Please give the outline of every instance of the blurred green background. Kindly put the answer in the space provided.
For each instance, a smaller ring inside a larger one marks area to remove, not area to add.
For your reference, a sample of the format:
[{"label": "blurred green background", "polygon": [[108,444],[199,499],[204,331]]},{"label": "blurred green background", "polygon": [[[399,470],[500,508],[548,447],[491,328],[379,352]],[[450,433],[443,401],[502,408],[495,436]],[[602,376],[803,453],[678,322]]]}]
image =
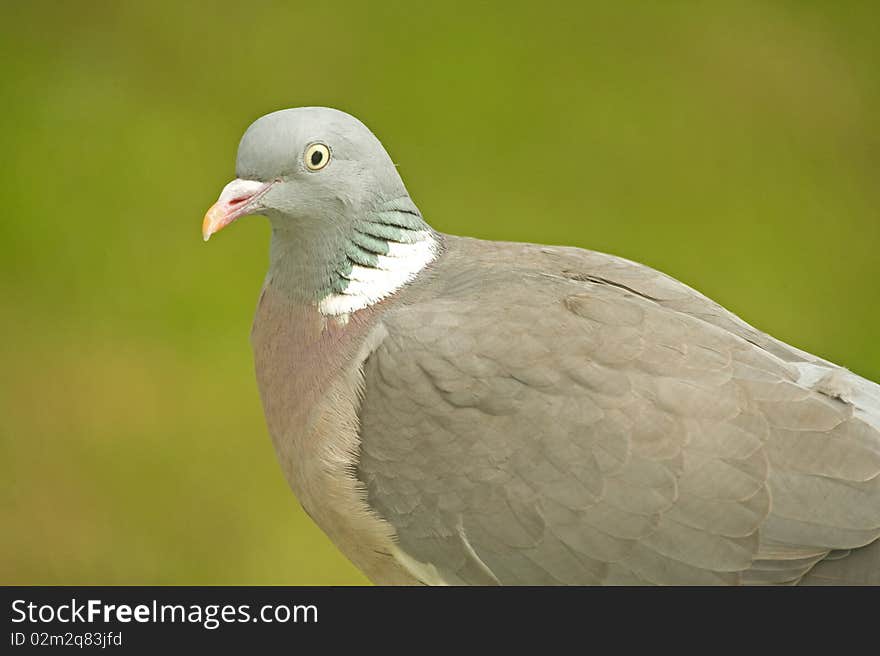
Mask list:
[{"label": "blurred green background", "polygon": [[247,336],[267,260],[268,224],[258,217],[243,221],[205,245],[200,238],[200,218],[232,175],[237,141],[251,120],[278,108],[316,104],[339,107],[362,118],[387,145],[422,212],[438,230],[479,237],[570,244],[611,252],[652,265],[698,288],[765,331],[880,380],[880,258],[880,9],[876,2],[734,2],[355,3],[3,2],[0,26],[3,72],[0,88],[0,207],[0,310],[2,317],[0,400],[0,584],[356,584],[366,582],[306,517],[287,488],[265,430]]}]

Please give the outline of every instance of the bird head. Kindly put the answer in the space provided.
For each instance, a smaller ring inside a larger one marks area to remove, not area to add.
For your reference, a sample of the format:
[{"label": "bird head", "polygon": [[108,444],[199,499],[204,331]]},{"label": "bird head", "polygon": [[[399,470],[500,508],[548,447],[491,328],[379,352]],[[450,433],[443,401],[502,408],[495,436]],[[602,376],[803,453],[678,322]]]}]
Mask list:
[{"label": "bird head", "polygon": [[204,240],[240,217],[257,213],[268,217],[273,227],[270,251],[271,278],[290,298],[318,304],[322,314],[345,314],[362,309],[391,295],[412,279],[435,258],[439,250],[439,237],[425,222],[409,196],[395,166],[379,140],[356,118],[335,109],[311,107],[282,110],[262,117],[249,126],[239,145],[236,168],[237,178],[226,185],[216,203],[207,211],[202,228]]},{"label": "bird head", "polygon": [[319,107],[305,107],[278,111],[259,118],[247,129],[239,144],[236,167],[236,178],[227,184],[204,218],[202,232],[206,241],[215,233],[243,216],[261,214],[271,219],[275,231],[295,231],[320,224],[326,227],[343,225],[364,215],[383,202],[409,196],[391,159],[380,142],[364,124],[354,117],[335,109]]}]

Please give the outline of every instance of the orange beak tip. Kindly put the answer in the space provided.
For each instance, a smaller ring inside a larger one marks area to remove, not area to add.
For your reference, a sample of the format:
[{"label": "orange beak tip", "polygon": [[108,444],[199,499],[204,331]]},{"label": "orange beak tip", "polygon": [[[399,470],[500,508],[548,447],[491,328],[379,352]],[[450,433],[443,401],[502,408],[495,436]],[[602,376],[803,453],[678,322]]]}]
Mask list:
[{"label": "orange beak tip", "polygon": [[202,235],[205,242],[207,242],[213,234],[221,229],[225,224],[226,213],[220,202],[211,206],[204,217],[202,225]]}]

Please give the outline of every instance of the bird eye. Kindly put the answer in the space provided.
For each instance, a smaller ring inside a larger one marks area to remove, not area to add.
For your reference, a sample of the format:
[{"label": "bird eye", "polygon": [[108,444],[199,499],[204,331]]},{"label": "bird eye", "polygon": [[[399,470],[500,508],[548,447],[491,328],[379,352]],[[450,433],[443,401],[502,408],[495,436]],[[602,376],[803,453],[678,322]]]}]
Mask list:
[{"label": "bird eye", "polygon": [[330,151],[328,147],[321,143],[313,143],[306,150],[304,158],[305,165],[309,170],[316,171],[325,167],[330,162]]}]

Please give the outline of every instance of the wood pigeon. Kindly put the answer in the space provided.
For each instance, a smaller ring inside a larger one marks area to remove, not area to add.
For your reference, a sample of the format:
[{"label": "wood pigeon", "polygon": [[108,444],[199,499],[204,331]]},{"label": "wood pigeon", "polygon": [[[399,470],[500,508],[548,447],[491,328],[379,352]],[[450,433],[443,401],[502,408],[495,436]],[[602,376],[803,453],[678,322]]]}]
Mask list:
[{"label": "wood pigeon", "polygon": [[271,221],[270,263],[251,332],[257,379],[269,431],[285,476],[304,509],[350,560],[377,584],[576,584],[880,584],[880,386],[764,334],[689,287],[657,271],[622,258],[577,248],[483,241],[438,233],[425,222],[382,144],[361,121],[336,109],[311,107],[282,110],[261,117],[248,128],[238,147],[236,174],[203,219],[204,239],[243,215],[262,214]]}]

